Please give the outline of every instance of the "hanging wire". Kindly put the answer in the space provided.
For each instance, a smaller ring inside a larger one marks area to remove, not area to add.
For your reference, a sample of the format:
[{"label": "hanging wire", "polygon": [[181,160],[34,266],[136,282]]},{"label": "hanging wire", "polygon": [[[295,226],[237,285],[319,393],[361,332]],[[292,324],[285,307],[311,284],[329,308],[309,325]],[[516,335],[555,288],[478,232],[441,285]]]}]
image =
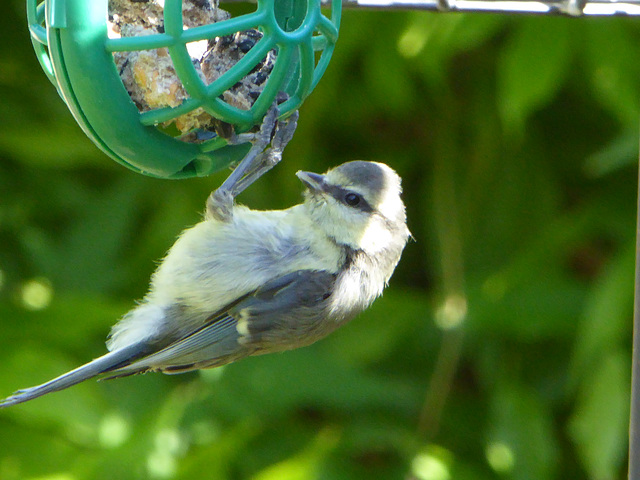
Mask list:
[{"label": "hanging wire", "polygon": [[[627,16],[640,15],[640,1],[636,0],[618,1],[554,0],[545,1],[529,0],[342,0],[343,8],[355,8],[417,10],[448,12],[475,12],[519,14],[517,13],[551,15],[586,16]],[[322,4],[331,4],[330,0],[322,0]]]},{"label": "hanging wire", "polygon": [[[353,8],[395,10],[418,10],[444,12],[461,12],[521,14],[560,15],[577,17],[582,16],[640,16],[640,0],[626,0],[621,1],[613,0],[550,0],[546,1],[530,0],[342,0],[342,8]],[[221,3],[256,3],[256,0],[221,0]],[[320,0],[323,7],[331,4],[333,0]]]}]

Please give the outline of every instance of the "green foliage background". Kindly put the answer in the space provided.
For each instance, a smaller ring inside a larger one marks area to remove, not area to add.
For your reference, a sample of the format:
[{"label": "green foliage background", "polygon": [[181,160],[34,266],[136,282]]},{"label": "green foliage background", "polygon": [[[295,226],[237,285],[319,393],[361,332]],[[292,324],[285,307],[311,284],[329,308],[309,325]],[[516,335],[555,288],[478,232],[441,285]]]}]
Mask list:
[{"label": "green foliage background", "polygon": [[[254,208],[281,208],[299,202],[301,188],[293,173],[299,169],[320,171],[356,157],[387,162],[403,176],[410,225],[416,241],[410,244],[386,294],[365,314],[321,343],[298,351],[250,359],[218,370],[172,377],[154,374],[101,383],[91,382],[0,413],[0,479],[209,479],[298,480],[358,479],[473,480],[622,479],[626,476],[640,83],[640,23],[632,19],[579,19],[346,11],[335,56],[324,79],[302,109],[299,128],[280,165],[240,198]],[[145,293],[149,275],[181,229],[198,222],[206,196],[224,178],[224,173],[205,179],[165,181],[138,176],[109,160],[86,139],[37,65],[27,34],[23,1],[6,0],[0,20],[0,378],[0,395],[39,383],[102,354],[109,327]]]}]

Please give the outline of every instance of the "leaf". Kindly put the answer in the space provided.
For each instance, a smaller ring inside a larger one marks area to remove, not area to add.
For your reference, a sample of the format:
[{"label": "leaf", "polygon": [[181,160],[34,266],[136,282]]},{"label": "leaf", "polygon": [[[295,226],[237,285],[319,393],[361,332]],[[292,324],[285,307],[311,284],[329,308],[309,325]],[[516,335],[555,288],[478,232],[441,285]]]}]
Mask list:
[{"label": "leaf", "polygon": [[[196,449],[182,462],[178,478],[188,480],[196,478],[205,478],[216,479],[230,478],[229,472],[231,463],[235,460],[243,461],[249,449],[249,442],[261,432],[261,425],[253,419],[244,419],[221,432],[220,438],[216,441]],[[204,477],[203,472],[207,472]]]},{"label": "leaf", "polygon": [[498,85],[498,106],[506,131],[522,133],[525,122],[530,115],[546,105],[555,95],[563,83],[571,63],[570,32],[566,19],[528,18],[521,22],[513,35],[504,47],[499,58],[497,67]]},{"label": "leaf", "polygon": [[545,271],[542,275],[531,274],[525,281],[511,283],[497,276],[484,283],[481,292],[471,292],[470,303],[476,306],[470,318],[470,327],[483,334],[497,333],[503,336],[527,342],[571,336],[575,330],[575,317],[579,315],[584,297],[584,292],[582,286],[554,272]]},{"label": "leaf", "polygon": [[588,66],[589,78],[595,97],[600,103],[629,127],[637,132],[638,106],[640,99],[640,86],[638,80],[640,76],[640,61],[636,47],[638,41],[632,29],[626,28],[626,24],[618,19],[617,21],[599,22],[597,24],[593,22],[587,23],[583,54],[584,61]]},{"label": "leaf", "polygon": [[21,160],[25,164],[34,169],[39,168],[64,168],[85,166],[111,162],[111,160],[99,151],[83,134],[75,125],[54,124],[48,128],[42,128],[34,129],[26,126],[19,130],[5,130],[0,133],[0,150]]},{"label": "leaf", "polygon": [[37,235],[38,231],[26,230],[23,234],[23,244],[39,266],[52,281],[56,287],[70,288],[86,291],[102,291],[113,286],[118,279],[117,260],[121,249],[126,249],[138,208],[135,199],[141,187],[141,183],[128,175],[112,186],[108,192],[95,193],[85,204],[70,228],[66,230],[63,238],[64,248],[60,248],[52,243],[50,239]]},{"label": "leaf", "polygon": [[[319,347],[324,350],[326,355],[353,366],[362,367],[384,357],[394,350],[403,339],[416,334],[415,329],[420,319],[429,318],[433,309],[431,303],[424,298],[411,293],[402,292],[390,286],[382,298],[378,299],[371,308],[321,343]],[[438,348],[434,341],[432,348]],[[431,320],[428,325],[433,325]]]},{"label": "leaf", "polygon": [[638,132],[636,128],[623,132],[604,147],[586,159],[585,164],[585,170],[587,174],[593,177],[600,177],[611,173],[621,169],[633,166],[637,166],[639,153],[638,150]]},{"label": "leaf", "polygon": [[253,476],[253,480],[311,480],[318,477],[319,464],[335,447],[339,439],[339,433],[333,429],[326,429],[320,431],[309,445],[308,445],[298,454],[281,462],[272,465]]},{"label": "leaf", "polygon": [[511,477],[515,480],[545,480],[555,478],[559,458],[558,453],[559,445],[554,433],[551,413],[541,401],[540,396],[526,387],[513,383],[507,383],[499,386],[491,399],[490,431],[488,440],[487,451],[497,447],[505,451],[512,460],[499,466],[509,467],[502,471],[510,471]]},{"label": "leaf", "polygon": [[568,388],[572,391],[601,363],[603,356],[616,349],[626,341],[626,336],[630,331],[632,323],[634,274],[635,242],[630,242],[609,264],[587,298],[584,310],[584,319],[579,326],[570,364]]},{"label": "leaf", "polygon": [[399,37],[397,43],[397,51],[399,55],[408,59],[415,58],[415,62],[422,70],[422,74],[427,77],[432,77],[441,82],[446,82],[447,69],[452,60],[462,52],[479,49],[506,23],[504,18],[497,15],[478,16],[461,14],[457,15],[425,15],[421,13],[413,13]]},{"label": "leaf", "polygon": [[[27,426],[45,424],[56,425],[59,431],[64,432],[72,443],[92,445],[97,437],[97,426],[102,414],[101,405],[96,394],[98,390],[95,384],[85,383],[61,392],[57,392],[17,407],[9,408],[8,413]],[[45,349],[40,345],[36,352],[33,348],[24,347],[13,351],[11,355],[3,355],[2,362],[4,366],[1,372],[0,385],[13,385],[15,389],[28,387],[43,383],[78,366],[70,359],[53,350]]]},{"label": "leaf", "polygon": [[210,399],[217,412],[224,412],[225,418],[241,418],[254,410],[259,404],[261,413],[271,419],[281,416],[297,408],[328,408],[361,413],[366,410],[389,410],[408,413],[418,408],[420,390],[414,385],[397,378],[360,370],[338,359],[324,354],[319,344],[305,348],[243,360],[226,367],[221,379],[215,384],[215,395]]},{"label": "leaf", "polygon": [[581,462],[592,480],[609,480],[617,478],[627,452],[627,435],[630,393],[628,384],[630,376],[628,353],[618,349],[599,361],[598,365],[587,375],[581,385],[576,406],[568,425],[569,435],[575,444]]},{"label": "leaf", "polygon": [[[32,428],[22,422],[9,421],[2,423],[2,435],[0,435],[0,450],[2,454],[2,462],[0,466],[0,474],[4,480],[30,479],[42,475],[49,475],[53,472],[66,472],[72,463],[77,460],[79,451],[75,446],[57,432],[49,428]],[[68,476],[65,480],[76,477]]]},{"label": "leaf", "polygon": [[411,80],[409,63],[395,52],[394,46],[384,42],[376,42],[364,58],[364,76],[367,80],[364,84],[370,100],[375,103],[378,110],[394,115],[404,115],[406,111],[414,106],[414,100],[417,94],[414,84]]},{"label": "leaf", "polygon": [[91,340],[98,338],[106,338],[110,328],[131,304],[127,303],[110,302],[103,298],[89,295],[70,295],[66,293],[57,294],[54,292],[53,302],[46,308],[39,311],[28,311],[15,305],[0,302],[0,318],[6,319],[0,324],[0,346],[7,348],[13,348],[28,341],[39,341],[70,349],[76,348],[80,345],[86,345],[89,351],[92,345]]}]

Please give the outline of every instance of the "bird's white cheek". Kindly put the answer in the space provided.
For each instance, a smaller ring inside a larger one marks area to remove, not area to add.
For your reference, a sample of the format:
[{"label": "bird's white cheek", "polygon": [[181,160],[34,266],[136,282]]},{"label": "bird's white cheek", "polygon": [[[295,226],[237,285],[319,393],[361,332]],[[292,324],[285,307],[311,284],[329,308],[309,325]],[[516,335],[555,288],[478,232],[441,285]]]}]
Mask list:
[{"label": "bird's white cheek", "polygon": [[370,253],[376,253],[381,251],[392,243],[392,239],[391,232],[379,222],[375,221],[371,221],[364,227],[362,236],[360,240],[360,245],[362,249]]}]

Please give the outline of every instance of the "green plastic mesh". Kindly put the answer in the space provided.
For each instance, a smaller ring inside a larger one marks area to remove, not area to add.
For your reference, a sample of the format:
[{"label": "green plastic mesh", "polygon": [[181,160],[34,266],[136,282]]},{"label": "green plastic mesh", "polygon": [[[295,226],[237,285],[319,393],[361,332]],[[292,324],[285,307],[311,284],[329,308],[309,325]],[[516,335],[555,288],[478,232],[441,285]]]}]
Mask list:
[{"label": "green plastic mesh", "polygon": [[[140,173],[165,178],[179,178],[208,175],[240,160],[251,145],[229,145],[221,135],[199,143],[187,143],[166,133],[160,126],[196,109],[202,109],[212,116],[235,127],[236,132],[244,132],[259,123],[280,92],[285,92],[289,97],[278,107],[283,118],[299,108],[317,84],[327,67],[338,37],[341,3],[335,1],[329,11],[320,11],[320,0],[258,0],[255,11],[222,21],[186,29],[183,24],[182,0],[164,0],[164,32],[152,35],[109,38],[107,24],[109,0],[47,0],[37,6],[37,0],[27,0],[28,19],[34,47],[42,68],[56,87],[79,124],[96,145],[118,162]],[[165,47],[187,96],[178,106],[157,108],[141,112],[125,89],[114,62],[114,52],[146,51]],[[263,37],[236,63],[212,83],[206,84],[194,66],[186,44],[235,34],[250,29],[258,29]],[[221,95],[255,68],[270,50],[277,52],[275,63],[258,97],[249,109],[238,108],[225,101]]]}]

